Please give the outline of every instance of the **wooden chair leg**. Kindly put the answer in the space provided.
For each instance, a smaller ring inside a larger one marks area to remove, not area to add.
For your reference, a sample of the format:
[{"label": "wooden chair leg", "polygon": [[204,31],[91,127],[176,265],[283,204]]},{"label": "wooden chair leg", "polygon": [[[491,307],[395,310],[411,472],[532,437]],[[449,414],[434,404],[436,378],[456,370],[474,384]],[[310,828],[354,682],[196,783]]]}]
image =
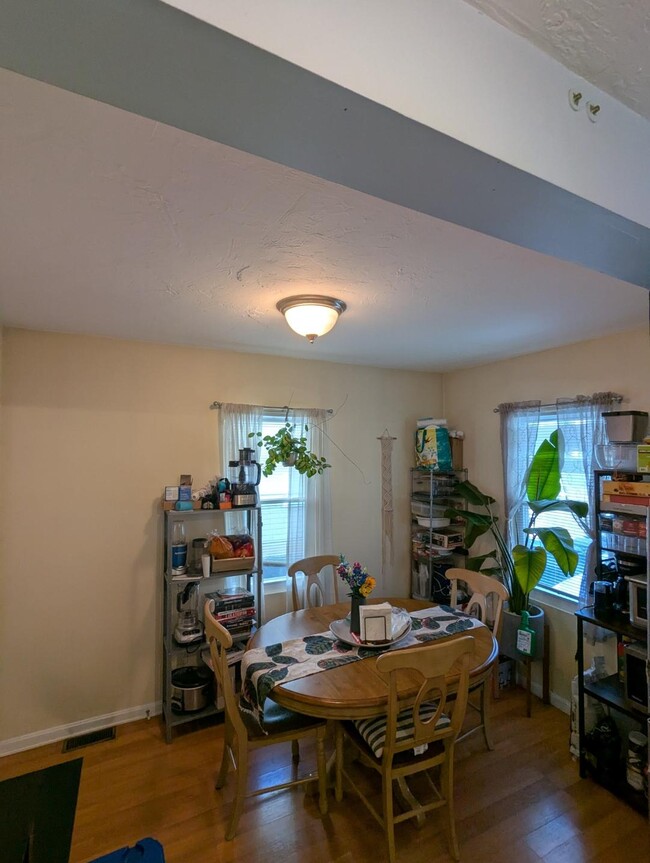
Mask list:
[{"label": "wooden chair leg", "polygon": [[325,750],[325,743],[326,727],[324,726],[318,730],[316,743],[317,751],[317,763],[319,796],[319,807],[321,815],[326,815],[328,810],[327,797],[327,768]]},{"label": "wooden chair leg", "polygon": [[227,723],[224,732],[224,744],[221,762],[215,786],[217,789],[221,789],[226,783],[230,758],[230,747],[232,744],[232,733]]},{"label": "wooden chair leg", "polygon": [[235,834],[238,821],[242,811],[246,793],[247,784],[248,762],[248,748],[245,740],[243,745],[237,739],[237,750],[236,793],[231,816],[225,836],[226,840],[232,839]]},{"label": "wooden chair leg", "polygon": [[389,775],[382,774],[383,817],[385,836],[386,838],[389,863],[395,863],[395,843],[394,830],[393,807],[393,796],[392,781]]},{"label": "wooden chair leg", "polygon": [[454,749],[453,744],[443,764],[441,766],[440,782],[442,795],[446,801],[446,805],[448,822],[448,830],[450,853],[455,860],[460,860],[460,855],[455,824],[455,814],[453,794],[453,769]]},{"label": "wooden chair leg", "polygon": [[343,796],[342,787],[343,757],[343,741],[344,743],[343,731],[339,723],[335,729],[335,801],[340,802]]},{"label": "wooden chair leg", "polygon": [[300,760],[299,740],[292,740],[291,742],[292,760],[294,764],[298,764]]},{"label": "wooden chair leg", "polygon": [[486,680],[481,686],[480,697],[480,712],[484,739],[488,750],[494,750],[494,745],[492,740],[491,727],[491,713],[490,694],[489,687],[490,681]]}]

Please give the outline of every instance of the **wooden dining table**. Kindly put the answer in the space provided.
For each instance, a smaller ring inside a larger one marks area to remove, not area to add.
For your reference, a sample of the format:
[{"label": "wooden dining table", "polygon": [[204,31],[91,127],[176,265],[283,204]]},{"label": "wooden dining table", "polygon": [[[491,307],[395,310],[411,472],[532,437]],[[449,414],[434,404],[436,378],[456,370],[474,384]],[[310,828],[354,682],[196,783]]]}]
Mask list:
[{"label": "wooden dining table", "polygon": [[[376,658],[383,652],[379,650],[364,659],[274,686],[268,696],[281,705],[294,711],[319,718],[334,719],[358,719],[385,714],[388,707],[388,690],[385,682],[376,669]],[[349,601],[288,613],[264,623],[250,640],[247,649],[259,648],[328,631],[331,622],[346,617],[350,609]],[[488,627],[481,627],[444,637],[450,639],[471,635],[475,641],[475,650],[470,660],[470,686],[486,678],[498,656],[498,644]],[[411,672],[402,672],[398,686],[400,700],[414,698],[421,682]],[[411,612],[435,606],[432,602],[400,598],[380,598],[374,602],[386,602]],[[454,678],[453,669],[447,685],[453,690]]]}]

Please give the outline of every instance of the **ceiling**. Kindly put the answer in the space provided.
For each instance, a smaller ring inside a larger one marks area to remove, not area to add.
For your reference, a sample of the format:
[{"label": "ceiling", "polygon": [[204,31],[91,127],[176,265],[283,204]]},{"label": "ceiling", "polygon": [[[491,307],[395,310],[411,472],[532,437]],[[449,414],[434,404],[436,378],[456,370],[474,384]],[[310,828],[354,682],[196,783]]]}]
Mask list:
[{"label": "ceiling", "polygon": [[512,31],[522,36],[572,71],[646,118],[650,119],[650,3],[646,0],[464,0]]},{"label": "ceiling", "polygon": [[[568,263],[190,133],[5,70],[0,70],[0,164],[11,167],[4,177],[0,224],[0,318],[5,325],[61,332],[74,332],[415,370],[444,371],[526,353],[632,328],[647,317],[648,291],[574,263]],[[336,329],[312,346],[289,331],[274,305],[279,298],[302,292],[323,293],[341,298],[349,305]]]}]

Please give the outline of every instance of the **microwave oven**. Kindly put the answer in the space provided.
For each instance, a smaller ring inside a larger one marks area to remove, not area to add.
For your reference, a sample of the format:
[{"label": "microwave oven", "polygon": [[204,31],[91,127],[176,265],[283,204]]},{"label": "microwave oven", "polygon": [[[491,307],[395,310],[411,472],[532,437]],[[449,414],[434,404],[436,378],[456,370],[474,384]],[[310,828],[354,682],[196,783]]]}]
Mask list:
[{"label": "microwave oven", "polygon": [[628,706],[648,714],[648,687],[646,673],[646,668],[648,657],[646,644],[642,642],[632,642],[624,645],[625,671],[625,700]]},{"label": "microwave oven", "polygon": [[635,576],[625,576],[628,582],[629,600],[629,618],[631,623],[636,626],[648,628],[648,600],[647,583],[645,577]]}]

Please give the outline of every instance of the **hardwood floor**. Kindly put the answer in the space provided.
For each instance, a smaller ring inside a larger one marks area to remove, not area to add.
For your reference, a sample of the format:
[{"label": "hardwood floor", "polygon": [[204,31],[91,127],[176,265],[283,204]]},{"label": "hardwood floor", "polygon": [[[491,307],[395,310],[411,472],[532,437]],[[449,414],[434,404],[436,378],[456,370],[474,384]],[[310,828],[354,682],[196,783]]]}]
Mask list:
[{"label": "hardwood floor", "polygon": [[[329,796],[330,814],[320,819],[317,794],[294,789],[247,800],[235,839],[227,843],[223,837],[232,799],[232,780],[223,792],[214,791],[214,781],[222,749],[223,727],[210,725],[191,732],[180,730],[171,745],[166,745],[159,718],[118,727],[117,739],[62,755],[59,743],[0,759],[0,780],[76,757],[84,759],[70,863],[83,863],[149,835],[163,843],[167,863],[373,863],[384,860],[383,838],[379,827],[350,790],[339,805]],[[475,735],[458,746],[455,781],[456,815],[463,860],[479,863],[583,863],[633,863],[650,860],[649,822],[590,780],[579,780],[577,767],[568,754],[568,716],[535,700],[532,719],[524,717],[524,693],[508,690],[494,706],[495,752],[485,752],[480,735]],[[411,821],[397,827],[398,860],[413,863],[442,863],[450,860],[438,813],[433,812],[420,830]],[[254,753],[251,779],[288,776],[290,760],[289,745]],[[314,753],[303,746],[301,768],[309,770],[315,763]],[[369,789],[376,777],[368,775]]]}]

